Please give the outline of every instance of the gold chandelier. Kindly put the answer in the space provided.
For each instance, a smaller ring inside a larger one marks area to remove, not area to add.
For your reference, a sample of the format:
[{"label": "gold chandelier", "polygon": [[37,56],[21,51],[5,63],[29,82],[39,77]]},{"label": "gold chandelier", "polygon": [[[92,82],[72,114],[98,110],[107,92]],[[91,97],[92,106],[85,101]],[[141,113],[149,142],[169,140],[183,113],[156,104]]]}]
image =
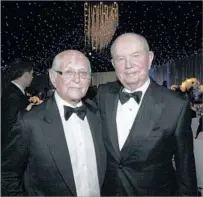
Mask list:
[{"label": "gold chandelier", "polygon": [[98,3],[92,2],[86,2],[84,5],[84,17],[85,25],[84,25],[85,43],[86,47],[87,45],[91,46],[91,48],[97,52],[100,51],[108,45],[111,41],[118,25],[118,5],[116,2],[109,4],[103,4],[102,2]]}]

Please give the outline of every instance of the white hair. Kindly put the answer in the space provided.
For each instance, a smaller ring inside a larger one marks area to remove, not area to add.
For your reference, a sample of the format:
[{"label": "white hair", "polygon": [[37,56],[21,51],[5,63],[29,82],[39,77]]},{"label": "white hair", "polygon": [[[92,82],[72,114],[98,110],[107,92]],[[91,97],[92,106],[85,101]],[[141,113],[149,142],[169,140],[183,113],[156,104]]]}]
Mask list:
[{"label": "white hair", "polygon": [[116,44],[117,41],[124,37],[128,36],[132,36],[140,38],[140,40],[143,44],[144,48],[146,51],[150,51],[149,45],[146,39],[146,38],[139,34],[133,33],[127,33],[123,34],[117,37],[111,46],[110,50],[112,58],[114,55],[114,51]]},{"label": "white hair", "polygon": [[59,55],[56,55],[54,58],[52,65],[52,67],[51,68],[55,70],[59,70],[60,68],[60,63],[61,59]]},{"label": "white hair", "polygon": [[65,51],[64,51],[56,55],[53,61],[51,69],[56,70],[60,70],[60,68],[61,64],[60,64],[63,54],[70,54],[72,53],[74,55],[79,55],[83,56],[85,60],[90,72],[92,72],[91,67],[90,61],[89,60],[84,54],[79,51],[75,50],[67,50]]}]

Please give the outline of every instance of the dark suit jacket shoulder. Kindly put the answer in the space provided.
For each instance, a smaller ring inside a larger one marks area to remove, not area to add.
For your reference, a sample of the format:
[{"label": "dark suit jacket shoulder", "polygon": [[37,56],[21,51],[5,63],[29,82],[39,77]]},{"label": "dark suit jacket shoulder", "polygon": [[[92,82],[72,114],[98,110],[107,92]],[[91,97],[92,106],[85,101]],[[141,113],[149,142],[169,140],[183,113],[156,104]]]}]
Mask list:
[{"label": "dark suit jacket shoulder", "polygon": [[[157,84],[152,80],[151,81],[151,85],[153,89],[153,95],[157,97],[160,100],[168,105],[173,104],[173,106],[176,106],[176,108],[180,105],[188,105],[189,100],[185,100],[185,99],[169,89],[164,87]],[[118,93],[119,91],[122,87],[121,83],[118,81],[114,81],[116,82],[108,82],[107,84],[103,84],[99,85],[97,94],[96,98],[98,103],[99,102],[104,103],[106,99],[102,99],[109,93]]]}]

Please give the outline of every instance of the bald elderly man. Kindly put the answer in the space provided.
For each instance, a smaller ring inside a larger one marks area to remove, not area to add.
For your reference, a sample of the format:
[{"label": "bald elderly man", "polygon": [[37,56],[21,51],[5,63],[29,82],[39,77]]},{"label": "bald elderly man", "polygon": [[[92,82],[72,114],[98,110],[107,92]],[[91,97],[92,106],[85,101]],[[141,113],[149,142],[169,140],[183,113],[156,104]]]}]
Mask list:
[{"label": "bald elderly man", "polygon": [[[144,196],[151,195],[156,196],[191,195],[195,196],[197,193],[197,188],[195,166],[193,151],[193,138],[190,125],[191,121],[190,111],[188,102],[180,98],[174,93],[166,88],[157,84],[149,78],[148,73],[153,60],[153,53],[149,48],[147,41],[143,36],[132,33],[127,33],[118,37],[114,42],[111,49],[112,62],[119,82],[113,82],[99,86],[96,99],[101,112],[105,146],[107,149],[107,170],[103,188],[102,195],[107,196]],[[176,170],[173,168],[172,159],[175,155]]]},{"label": "bald elderly man", "polygon": [[17,122],[12,129],[9,143],[2,154],[2,195],[5,196],[95,196],[100,196],[100,188],[104,179],[106,163],[106,154],[102,139],[100,116],[95,104],[90,100],[82,100],[88,89],[91,78],[91,69],[89,60],[81,52],[74,50],[68,50],[58,54],[54,59],[52,67],[49,71],[49,76],[52,83],[56,90],[53,96],[39,106],[35,107],[29,112],[20,115]]}]

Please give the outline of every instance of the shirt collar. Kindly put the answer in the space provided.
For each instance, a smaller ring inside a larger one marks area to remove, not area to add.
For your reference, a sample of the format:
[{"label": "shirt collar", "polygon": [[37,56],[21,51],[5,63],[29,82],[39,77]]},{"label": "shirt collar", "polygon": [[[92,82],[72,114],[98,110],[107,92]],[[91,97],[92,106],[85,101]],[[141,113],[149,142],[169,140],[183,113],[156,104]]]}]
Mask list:
[{"label": "shirt collar", "polygon": [[13,81],[10,82],[12,83],[19,88],[21,92],[25,95],[25,92],[24,87],[23,89],[20,85]]},{"label": "shirt collar", "polygon": [[68,106],[73,108],[82,106],[82,101],[81,101],[75,106],[72,105],[68,103],[68,102],[61,98],[57,92],[56,90],[54,94],[57,104],[59,105],[57,106],[63,106],[61,107],[66,106]]},{"label": "shirt collar", "polygon": [[144,84],[135,90],[133,91],[131,91],[126,88],[123,89],[124,92],[132,93],[136,91],[141,91],[142,93],[142,98],[150,84],[150,79],[148,78]]}]

